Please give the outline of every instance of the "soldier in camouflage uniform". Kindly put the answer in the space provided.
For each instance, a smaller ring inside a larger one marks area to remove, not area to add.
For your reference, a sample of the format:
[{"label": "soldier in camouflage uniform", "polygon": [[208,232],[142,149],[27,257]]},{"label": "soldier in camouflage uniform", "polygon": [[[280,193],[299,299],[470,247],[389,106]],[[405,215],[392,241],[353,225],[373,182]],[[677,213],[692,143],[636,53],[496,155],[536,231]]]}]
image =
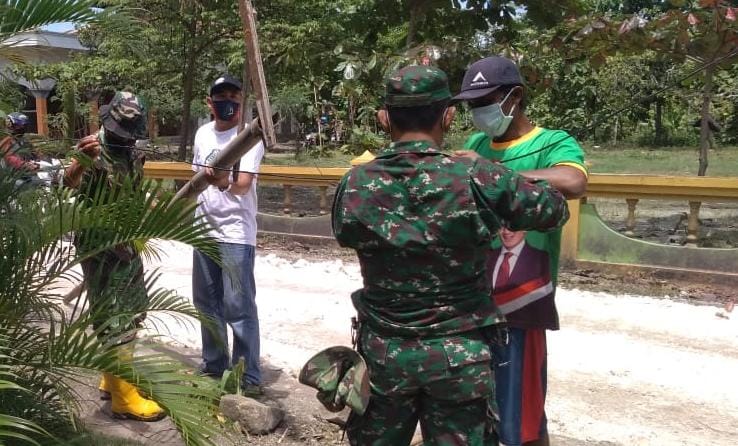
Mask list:
[{"label": "soldier in camouflage uniform", "polygon": [[378,120],[390,134],[393,143],[380,151],[373,162],[349,170],[337,189],[332,216],[333,231],[340,245],[357,250],[365,286],[351,295],[361,323],[357,345],[369,368],[371,396],[364,415],[353,414],[346,429],[352,445],[408,445],[419,422],[426,445],[496,445],[490,401],[494,391],[488,342],[489,328],[499,324],[502,318],[490,296],[484,268],[488,244],[502,225],[514,230],[535,229],[544,231],[560,227],[569,216],[564,198],[544,182],[529,181],[504,167],[482,160],[448,155],[440,151],[443,136],[451,124],[456,110],[449,106],[450,94],[446,75],[439,68],[412,66],[396,71],[386,82],[385,108],[378,113]]},{"label": "soldier in camouflage uniform", "polygon": [[[102,128],[99,133],[85,137],[78,143],[78,150],[91,160],[91,166],[85,168],[86,163],[75,159],[65,173],[64,185],[77,189],[79,199],[88,199],[103,188],[108,190],[125,185],[139,186],[143,177],[144,155],[135,150],[136,139],[142,139],[146,133],[146,120],[145,111],[138,97],[129,92],[117,92],[110,103],[100,108],[100,117]],[[145,283],[142,259],[132,244],[121,244],[81,262],[87,288],[87,296],[93,315],[93,325],[98,329],[103,322],[109,323],[101,334],[112,344],[129,344],[134,337],[123,335],[135,327],[127,323],[128,318],[120,321],[109,321],[109,312],[121,313],[126,310],[134,311],[145,306],[148,299]],[[112,399],[112,411],[115,417],[147,421],[154,421],[164,417],[164,411],[153,401],[143,398],[132,385],[106,372],[100,384],[101,399]],[[95,233],[88,232],[76,234],[75,245],[79,251],[89,250],[94,242]],[[133,350],[129,345],[118,349],[121,354],[129,359]]]}]

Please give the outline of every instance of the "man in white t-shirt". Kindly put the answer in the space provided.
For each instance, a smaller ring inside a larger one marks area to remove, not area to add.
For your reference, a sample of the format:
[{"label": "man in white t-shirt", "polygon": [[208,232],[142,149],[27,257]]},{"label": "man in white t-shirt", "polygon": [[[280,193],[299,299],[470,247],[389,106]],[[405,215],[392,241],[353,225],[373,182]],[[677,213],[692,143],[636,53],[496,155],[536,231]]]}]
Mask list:
[{"label": "man in white t-shirt", "polygon": [[[197,215],[205,215],[212,227],[211,235],[217,239],[222,262],[222,267],[196,249],[193,264],[193,303],[199,311],[213,318],[216,328],[212,331],[202,326],[202,373],[218,378],[233,364],[244,358],[246,367],[242,380],[244,394],[257,397],[262,394],[259,361],[260,343],[258,315],[255,299],[254,262],[255,258],[257,198],[256,189],[257,175],[264,152],[262,143],[248,151],[230,172],[215,171],[210,167],[218,153],[237,135],[240,120],[241,82],[228,75],[222,75],[211,86],[207,103],[215,120],[200,127],[195,135],[193,171],[205,169],[210,186],[198,196]],[[233,329],[233,349],[229,359],[226,323]]]}]

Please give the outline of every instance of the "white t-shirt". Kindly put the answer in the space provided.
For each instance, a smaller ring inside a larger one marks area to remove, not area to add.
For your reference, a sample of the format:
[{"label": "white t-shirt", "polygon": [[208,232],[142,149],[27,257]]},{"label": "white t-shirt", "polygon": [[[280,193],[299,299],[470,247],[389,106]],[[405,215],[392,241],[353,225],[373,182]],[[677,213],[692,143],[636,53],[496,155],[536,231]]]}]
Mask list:
[{"label": "white t-shirt", "polygon": [[[235,195],[229,192],[222,192],[215,186],[210,186],[198,196],[198,206],[195,215],[205,214],[213,229],[210,234],[220,242],[239,244],[256,245],[257,182],[255,178],[248,192],[244,195]],[[195,136],[194,149],[193,170],[197,172],[202,169],[201,165],[211,165],[217,155],[238,133],[238,126],[226,131],[220,132],[215,130],[215,121],[200,126]],[[238,170],[243,171],[257,173],[264,154],[264,146],[261,142],[242,157]],[[233,183],[233,176],[231,172],[229,178]]]}]

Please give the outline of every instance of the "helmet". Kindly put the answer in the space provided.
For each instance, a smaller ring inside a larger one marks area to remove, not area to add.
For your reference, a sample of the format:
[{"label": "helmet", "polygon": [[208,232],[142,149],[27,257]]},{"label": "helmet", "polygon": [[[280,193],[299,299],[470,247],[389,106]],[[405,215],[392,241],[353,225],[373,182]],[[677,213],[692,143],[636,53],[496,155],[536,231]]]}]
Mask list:
[{"label": "helmet", "polygon": [[13,133],[25,133],[30,122],[28,116],[22,113],[14,112],[7,115],[6,120],[7,126],[9,130]]},{"label": "helmet", "polygon": [[334,346],[320,352],[312,357],[303,367],[299,376],[299,382],[314,388],[318,390],[317,398],[327,409],[333,412],[341,411],[347,405],[360,415],[364,414],[369,403],[370,395],[370,386],[367,365],[359,353],[345,346]]}]

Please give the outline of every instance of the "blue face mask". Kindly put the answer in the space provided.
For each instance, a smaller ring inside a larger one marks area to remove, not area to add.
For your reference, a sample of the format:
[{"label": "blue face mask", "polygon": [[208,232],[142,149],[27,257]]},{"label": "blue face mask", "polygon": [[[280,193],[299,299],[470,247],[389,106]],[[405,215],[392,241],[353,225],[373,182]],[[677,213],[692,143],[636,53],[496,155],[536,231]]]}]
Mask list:
[{"label": "blue face mask", "polygon": [[515,106],[512,107],[509,115],[505,115],[502,109],[502,104],[504,104],[512,91],[512,89],[499,104],[497,103],[472,109],[472,119],[475,127],[487,134],[491,138],[495,138],[504,135],[513,119],[513,113]]},{"label": "blue face mask", "polygon": [[240,103],[229,100],[219,100],[217,101],[212,101],[214,111],[215,115],[218,120],[227,121],[231,121],[238,112],[240,107]]}]

